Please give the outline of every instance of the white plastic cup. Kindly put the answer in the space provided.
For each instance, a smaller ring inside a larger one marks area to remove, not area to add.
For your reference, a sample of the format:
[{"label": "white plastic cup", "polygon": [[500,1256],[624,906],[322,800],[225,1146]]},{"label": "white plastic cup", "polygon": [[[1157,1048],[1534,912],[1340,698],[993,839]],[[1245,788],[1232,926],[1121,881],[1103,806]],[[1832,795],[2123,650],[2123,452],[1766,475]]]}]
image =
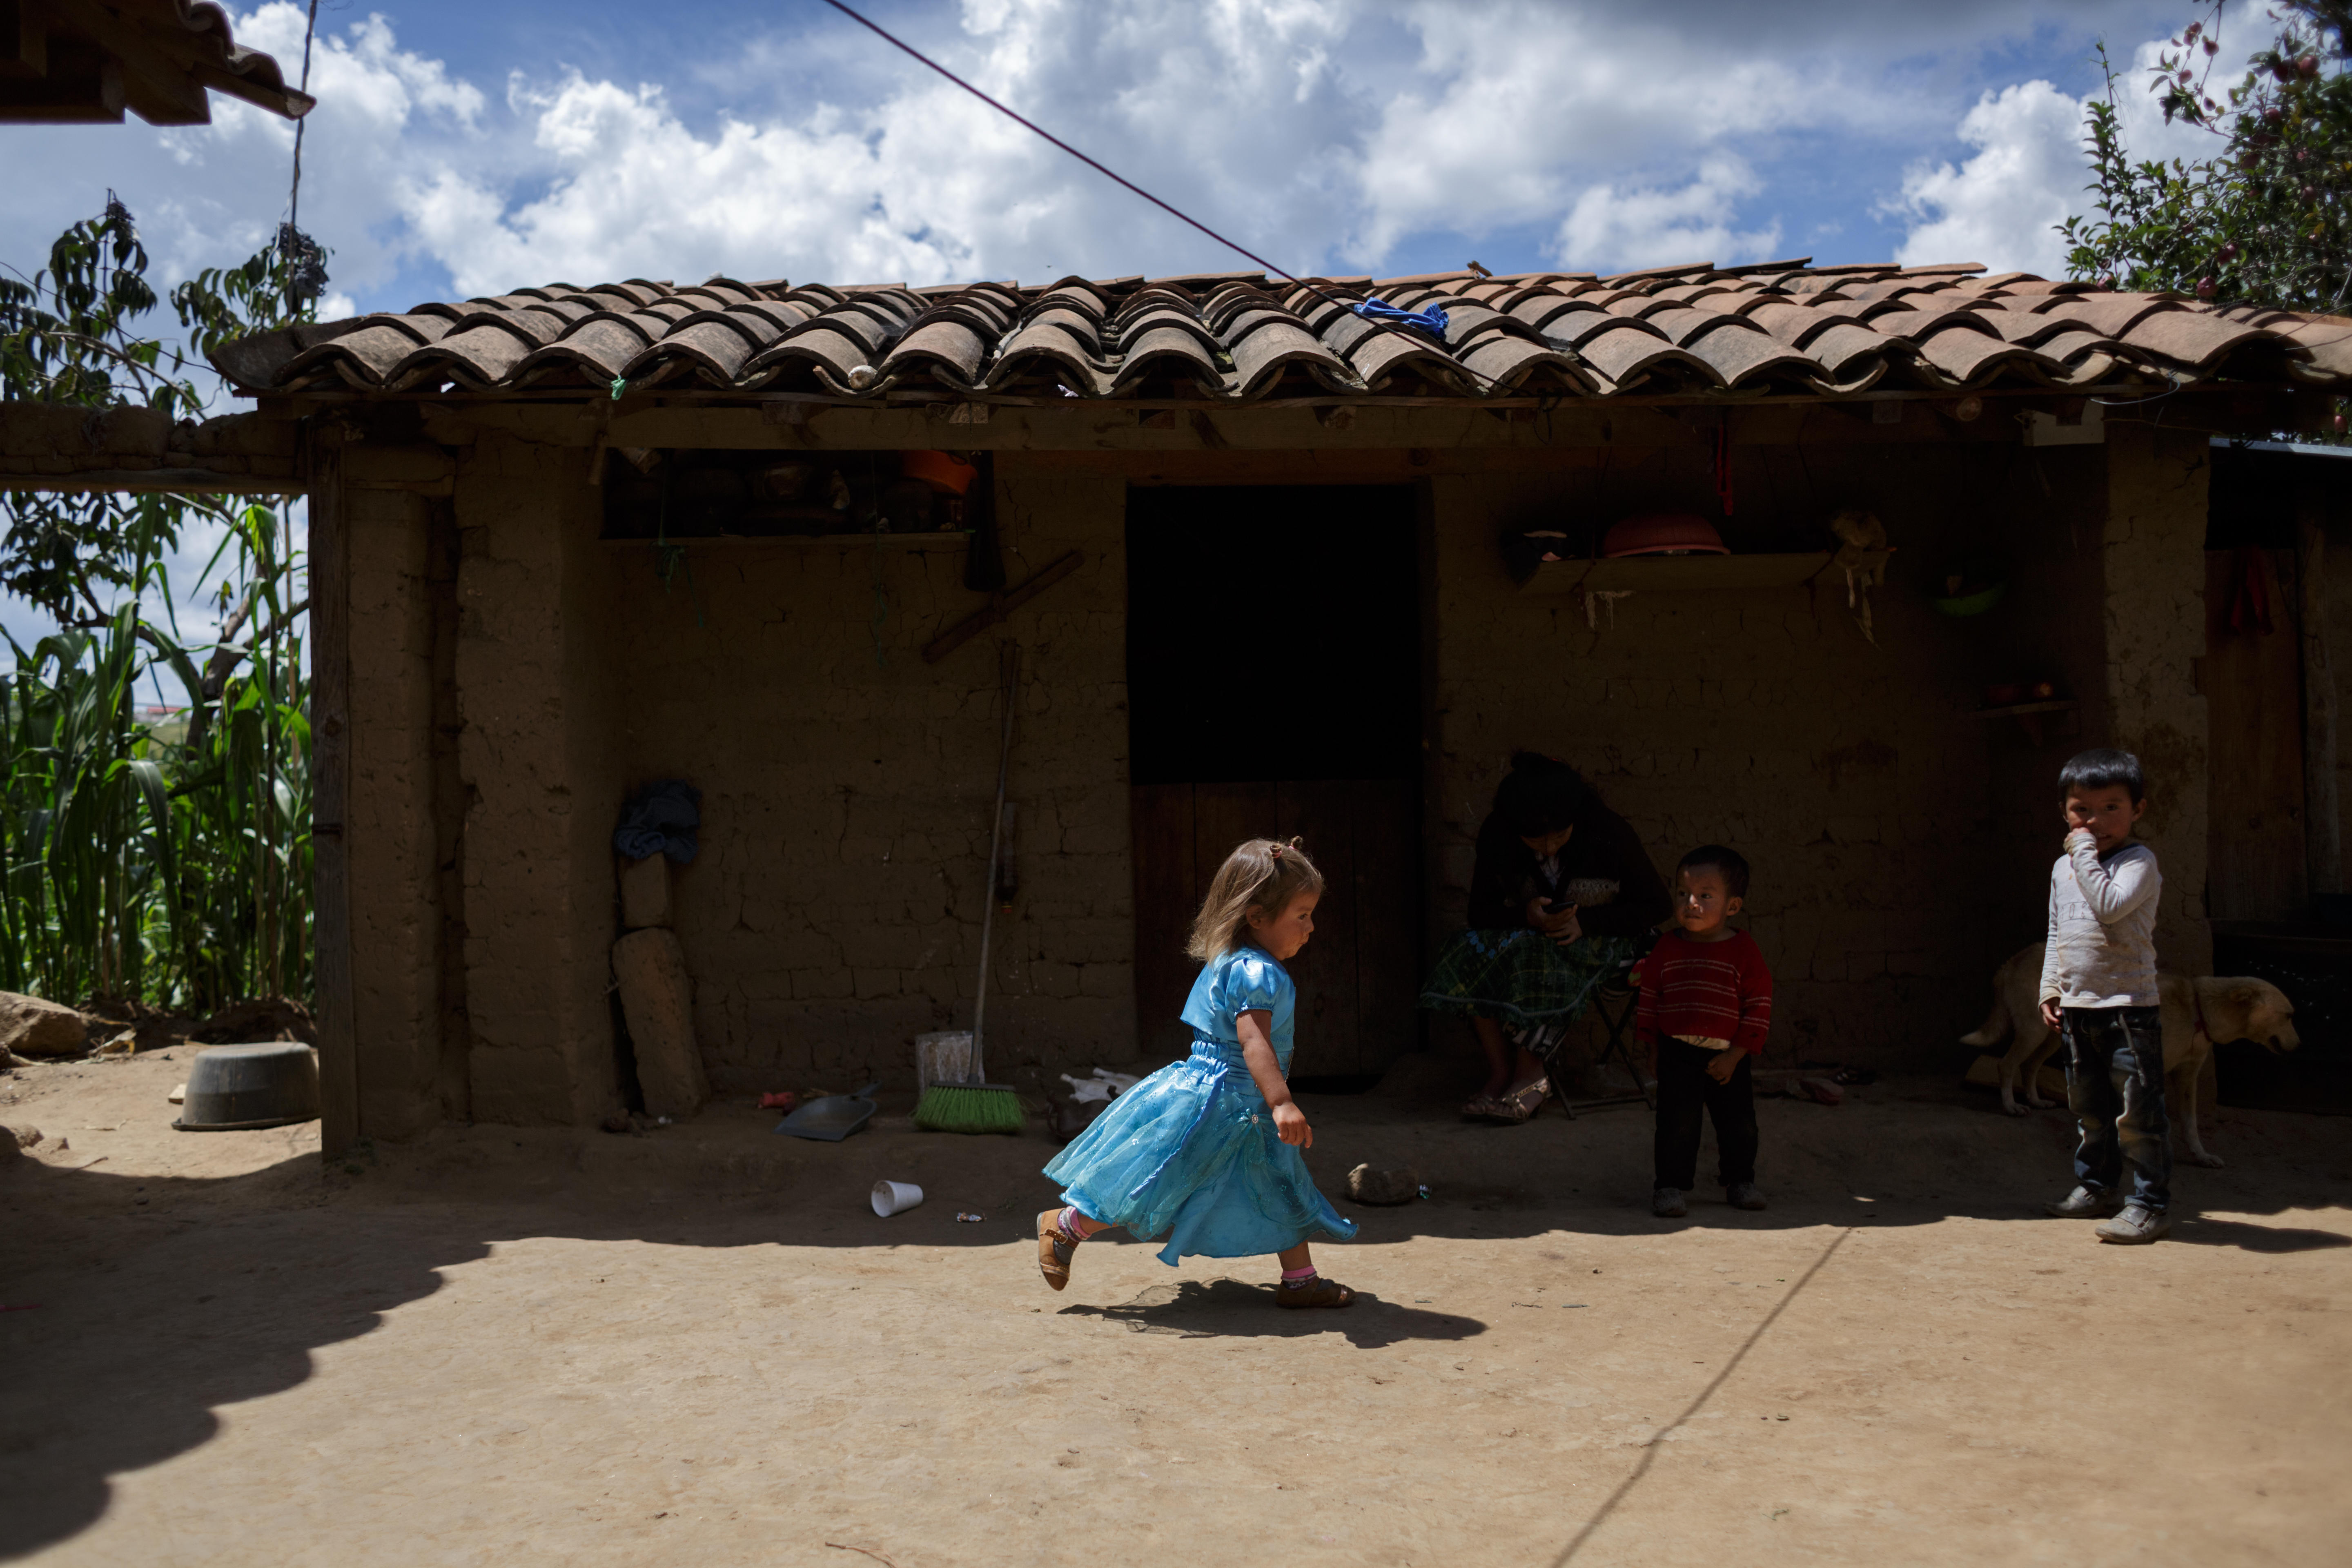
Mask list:
[{"label": "white plastic cup", "polygon": [[877,1216],[887,1217],[917,1206],[923,1201],[923,1190],[914,1184],[881,1180],[876,1184],[870,1195],[873,1211]]}]

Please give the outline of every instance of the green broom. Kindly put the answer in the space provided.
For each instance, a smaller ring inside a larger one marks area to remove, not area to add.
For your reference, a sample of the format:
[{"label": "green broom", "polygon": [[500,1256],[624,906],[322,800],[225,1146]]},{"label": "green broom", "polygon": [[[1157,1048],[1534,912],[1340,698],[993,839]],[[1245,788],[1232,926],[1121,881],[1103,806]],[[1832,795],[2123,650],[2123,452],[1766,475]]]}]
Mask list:
[{"label": "green broom", "polygon": [[1017,1092],[1012,1086],[983,1082],[982,1035],[993,916],[997,903],[1004,804],[1019,668],[1018,646],[1007,643],[1002,655],[1003,718],[987,881],[984,886],[983,919],[968,1079],[961,1084],[937,1084],[927,1087],[915,1110],[914,1121],[919,1129],[969,1133],[1022,1133],[1025,1127]]}]

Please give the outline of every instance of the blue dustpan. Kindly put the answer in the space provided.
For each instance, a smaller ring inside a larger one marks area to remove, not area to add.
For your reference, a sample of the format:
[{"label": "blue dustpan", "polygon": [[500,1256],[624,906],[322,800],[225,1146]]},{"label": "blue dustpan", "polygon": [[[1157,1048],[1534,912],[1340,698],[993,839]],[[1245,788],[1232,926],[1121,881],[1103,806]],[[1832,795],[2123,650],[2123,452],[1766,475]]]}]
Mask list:
[{"label": "blue dustpan", "polygon": [[868,1098],[878,1087],[878,1081],[849,1094],[820,1097],[791,1111],[773,1131],[777,1133],[817,1141],[839,1142],[865,1127],[877,1110],[876,1103]]}]

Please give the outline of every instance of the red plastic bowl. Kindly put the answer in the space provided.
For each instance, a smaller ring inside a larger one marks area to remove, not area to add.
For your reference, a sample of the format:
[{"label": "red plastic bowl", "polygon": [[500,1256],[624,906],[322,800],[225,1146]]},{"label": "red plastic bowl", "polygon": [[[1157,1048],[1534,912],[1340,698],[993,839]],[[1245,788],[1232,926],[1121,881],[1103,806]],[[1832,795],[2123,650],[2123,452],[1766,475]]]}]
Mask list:
[{"label": "red plastic bowl", "polygon": [[1714,526],[1696,515],[1663,513],[1628,517],[1613,526],[1603,539],[1602,554],[1606,558],[1701,553],[1729,554]]},{"label": "red plastic bowl", "polygon": [[941,451],[905,451],[900,454],[902,473],[906,479],[922,481],[938,493],[957,497],[964,496],[978,477],[977,468]]}]

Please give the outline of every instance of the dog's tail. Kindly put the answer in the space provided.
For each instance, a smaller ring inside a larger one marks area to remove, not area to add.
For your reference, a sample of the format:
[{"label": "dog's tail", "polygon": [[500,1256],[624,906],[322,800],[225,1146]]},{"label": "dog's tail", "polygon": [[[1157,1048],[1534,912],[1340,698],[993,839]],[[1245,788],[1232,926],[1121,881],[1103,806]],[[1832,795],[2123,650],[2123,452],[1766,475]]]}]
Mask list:
[{"label": "dog's tail", "polygon": [[2000,985],[1996,983],[1990,1009],[1984,1023],[1975,1031],[1960,1037],[1960,1043],[1981,1048],[1990,1047],[1999,1044],[2011,1031],[2011,1021],[2007,1005]]}]

